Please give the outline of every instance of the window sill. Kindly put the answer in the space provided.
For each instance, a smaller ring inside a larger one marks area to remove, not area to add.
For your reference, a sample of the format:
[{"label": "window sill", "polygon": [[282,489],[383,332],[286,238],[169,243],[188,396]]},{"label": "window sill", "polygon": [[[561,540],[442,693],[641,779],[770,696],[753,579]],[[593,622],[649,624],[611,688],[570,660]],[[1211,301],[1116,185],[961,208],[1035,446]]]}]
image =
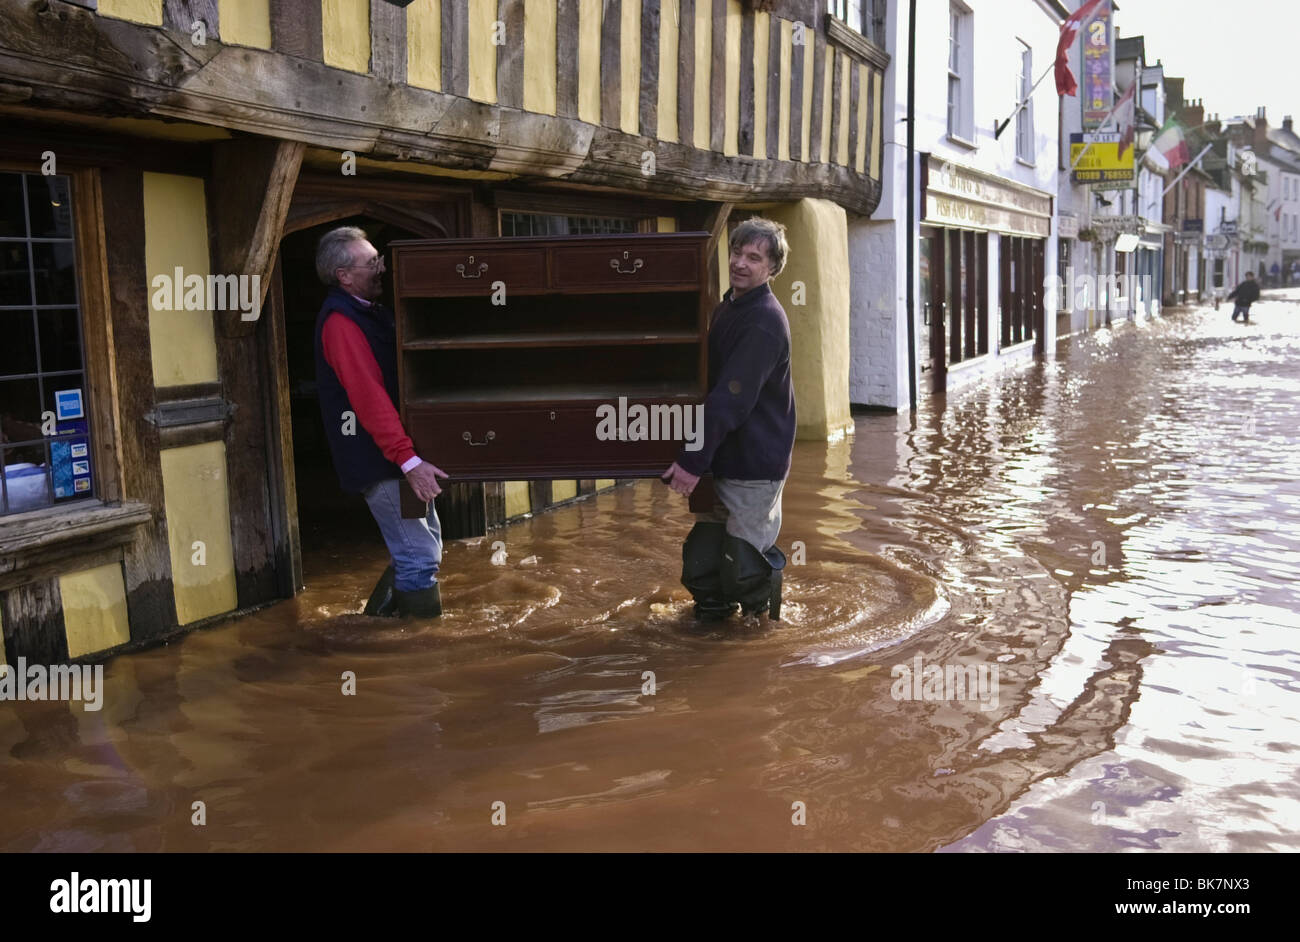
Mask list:
[{"label": "window sill", "polygon": [[951,142],[970,150],[976,150],[978,146],[974,141],[949,133],[948,133],[945,138]]},{"label": "window sill", "polygon": [[1035,338],[1031,338],[1006,347],[999,347],[998,354],[1000,357],[1006,355],[1019,352],[1028,348],[1032,348],[1035,342]]},{"label": "window sill", "polygon": [[958,373],[980,364],[988,361],[989,355],[985,353],[948,365],[945,371],[950,374]]},{"label": "window sill", "polygon": [[1036,169],[1036,164],[1021,157],[1017,155],[1016,160],[1017,163],[1028,168]]},{"label": "window sill", "polygon": [[101,503],[89,502],[70,507],[49,508],[3,518],[3,534],[0,538],[0,589],[23,583],[23,570],[70,557],[94,552],[130,541],[135,527],[152,522],[153,514],[147,503],[130,501],[119,505],[108,506]]},{"label": "window sill", "polygon": [[824,28],[828,41],[837,45],[857,58],[870,64],[883,71],[888,67],[891,57],[884,48],[850,27],[831,13],[827,12],[824,16]]}]

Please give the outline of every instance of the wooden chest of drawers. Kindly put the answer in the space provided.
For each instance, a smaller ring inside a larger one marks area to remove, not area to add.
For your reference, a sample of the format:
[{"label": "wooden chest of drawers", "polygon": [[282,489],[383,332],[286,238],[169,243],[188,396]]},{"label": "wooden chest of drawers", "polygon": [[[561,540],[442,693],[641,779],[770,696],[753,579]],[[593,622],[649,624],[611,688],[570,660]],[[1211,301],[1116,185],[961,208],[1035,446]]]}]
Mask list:
[{"label": "wooden chest of drawers", "polygon": [[707,379],[707,233],[690,233],[404,241],[392,243],[402,417],[419,454],[449,473],[452,481],[658,476],[674,459],[683,444],[653,422],[643,438],[628,440],[642,431],[633,425],[622,439],[610,437],[600,415],[627,415],[634,405],[668,407],[657,414],[681,413],[703,401]]}]

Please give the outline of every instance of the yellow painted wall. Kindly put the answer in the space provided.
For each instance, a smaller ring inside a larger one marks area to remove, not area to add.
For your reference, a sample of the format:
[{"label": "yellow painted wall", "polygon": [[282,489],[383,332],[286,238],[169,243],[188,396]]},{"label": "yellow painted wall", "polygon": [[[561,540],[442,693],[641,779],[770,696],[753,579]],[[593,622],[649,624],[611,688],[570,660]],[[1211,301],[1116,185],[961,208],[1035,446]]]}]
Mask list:
[{"label": "yellow painted wall", "polygon": [[[497,103],[497,46],[492,42],[498,7],[496,0],[468,0],[468,94],[470,98],[487,103]],[[504,36],[506,42],[518,42],[520,37]]]},{"label": "yellow painted wall", "polygon": [[[557,56],[557,9],[554,3],[534,3],[524,4],[525,29],[523,106],[526,110],[551,115],[556,114]],[[571,64],[563,64],[564,68],[572,68]]]},{"label": "yellow painted wall", "polygon": [[709,149],[711,124],[710,108],[712,55],[712,4],[707,0],[697,0],[695,7],[695,43],[694,90],[695,97],[693,109],[694,131],[694,146],[703,149]]},{"label": "yellow painted wall", "polygon": [[850,71],[853,66],[852,60],[846,55],[840,78],[839,101],[840,108],[838,131],[839,136],[836,153],[836,162],[842,165],[847,165],[849,161],[848,144],[849,121],[851,117],[849,108],[850,100],[849,96],[850,88]]},{"label": "yellow painted wall", "polygon": [[856,147],[854,158],[854,167],[859,173],[865,169],[866,149],[867,102],[871,79],[870,71],[864,64],[857,64],[859,75],[859,100],[855,103],[857,126],[858,124]]},{"label": "yellow painted wall", "polygon": [[98,567],[60,576],[59,582],[69,657],[74,658],[109,649],[128,642],[130,638],[124,581],[120,563],[110,563]]},{"label": "yellow painted wall", "polygon": [[742,9],[739,0],[727,0],[727,8],[725,52],[726,70],[724,82],[725,105],[724,114],[724,154],[734,156],[739,154],[738,141],[740,104],[739,99],[739,70]]},{"label": "yellow painted wall", "polygon": [[407,75],[409,84],[436,91],[441,91],[441,0],[415,0],[407,9]]},{"label": "yellow painted wall", "polygon": [[767,12],[756,12],[754,19],[754,136],[752,156],[758,159],[766,159],[767,101],[770,17]]},{"label": "yellow painted wall", "polygon": [[370,71],[370,32],[368,0],[322,0],[322,20],[323,60],[326,65],[364,74]]},{"label": "yellow painted wall", "polygon": [[601,490],[615,486],[616,482],[614,479],[597,479],[595,483],[597,490]]},{"label": "yellow painted wall", "polygon": [[662,0],[660,17],[659,78],[659,92],[657,109],[658,127],[658,139],[673,142],[678,142],[677,110],[678,106],[678,67],[680,32],[678,18],[680,14],[680,0]]},{"label": "yellow painted wall", "polygon": [[828,164],[833,162],[833,156],[830,149],[831,110],[833,99],[833,65],[835,54],[835,50],[828,46],[824,60],[823,90],[821,139],[820,152],[820,161]]},{"label": "yellow painted wall", "polygon": [[99,0],[97,7],[98,13],[105,16],[151,25],[158,26],[162,24],[162,0]]},{"label": "yellow painted wall", "polygon": [[779,98],[778,147],[777,160],[789,160],[789,154],[791,75],[792,48],[791,44],[792,23],[788,20],[781,19],[777,21],[781,30],[780,43],[780,62],[781,80]]},{"label": "yellow painted wall", "polygon": [[601,0],[579,0],[579,88],[578,115],[580,120],[593,124],[600,124],[600,93],[601,89],[600,66],[600,50],[602,7]]},{"label": "yellow painted wall", "polygon": [[212,312],[155,309],[154,277],[161,274],[173,280],[175,267],[183,268],[183,277],[196,274],[205,277],[210,273],[204,181],[195,177],[145,172],[143,178],[146,273],[150,307],[149,323],[154,381],[159,386],[212,382],[218,379]]},{"label": "yellow painted wall", "polygon": [[507,481],[505,485],[505,515],[508,519],[531,512],[531,504],[528,481]]},{"label": "yellow painted wall", "polygon": [[[792,367],[799,435],[801,439],[823,440],[852,428],[848,397],[849,347],[849,292],[850,278],[847,241],[847,215],[843,208],[828,200],[806,199],[765,210],[765,215],[786,225],[790,254],[785,271],[771,284],[774,292],[785,309],[790,323],[792,344]],[[803,281],[806,303],[797,307],[792,302],[792,286],[795,281]]]},{"label": "yellow painted wall", "polygon": [[577,496],[577,480],[554,480],[552,483],[552,500],[556,502],[573,498]]},{"label": "yellow painted wall", "polygon": [[876,72],[873,79],[874,85],[874,94],[873,139],[869,174],[873,179],[880,180],[880,165],[882,154],[884,133],[882,127],[882,86],[883,74]]},{"label": "yellow painted wall", "polygon": [[636,134],[639,130],[641,23],[641,4],[637,2],[623,2],[621,6],[620,43],[620,128],[626,133]]},{"label": "yellow painted wall", "polygon": [[[234,570],[228,497],[226,450],[223,442],[219,441],[163,450],[160,454],[175,599],[179,624],[183,625],[236,608],[238,604]],[[195,541],[204,542],[205,565],[194,565]]]},{"label": "yellow painted wall", "polygon": [[656,231],[661,232],[677,232],[677,226],[675,217],[670,217],[660,216],[656,218]]},{"label": "yellow painted wall", "polygon": [[811,123],[813,96],[815,56],[814,29],[810,27],[805,33],[806,42],[803,53],[804,74],[803,79],[802,121],[801,140],[802,144],[801,159],[805,162],[809,160],[811,136]]},{"label": "yellow painted wall", "polygon": [[218,13],[220,40],[225,44],[270,49],[272,42],[269,11],[270,0],[218,0]]}]

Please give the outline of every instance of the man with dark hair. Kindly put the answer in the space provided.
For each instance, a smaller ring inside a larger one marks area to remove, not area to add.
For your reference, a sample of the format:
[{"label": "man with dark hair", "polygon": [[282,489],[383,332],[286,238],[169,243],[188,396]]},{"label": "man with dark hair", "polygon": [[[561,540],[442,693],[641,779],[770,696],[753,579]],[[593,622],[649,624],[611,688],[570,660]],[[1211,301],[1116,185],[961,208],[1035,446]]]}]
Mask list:
[{"label": "man with dark hair", "polygon": [[1239,315],[1243,317],[1243,323],[1248,323],[1250,306],[1260,298],[1259,286],[1255,279],[1253,271],[1246,271],[1245,280],[1240,284],[1226,297],[1230,300],[1236,299],[1231,320],[1236,321]]},{"label": "man with dark hair", "polygon": [[323,235],[316,256],[317,275],[330,288],[315,323],[315,358],[322,416],[334,463],[343,489],[363,495],[390,551],[393,560],[366,608],[366,614],[436,617],[442,613],[437,572],[441,563],[442,545],[439,520],[431,505],[427,518],[406,519],[401,516],[399,484],[403,474],[419,499],[429,502],[442,490],[437,478],[448,474],[417,456],[394,404],[398,396],[395,324],[393,312],[377,302],[382,291],[383,259],[359,227],[340,227]]},{"label": "man with dark hair", "polygon": [[708,345],[709,392],[704,404],[704,433],[699,451],[683,451],[662,477],[675,491],[689,497],[703,474],[712,470],[717,503],[712,511],[698,515],[683,547],[682,582],[694,596],[696,617],[708,621],[725,619],[740,606],[743,615],[756,615],[766,609],[771,618],[780,619],[781,573],[787,559],[776,544],[781,525],[781,496],[790,467],[796,428],[790,359],[790,335],[787,317],[767,282],[783,269],[789,252],[782,224],[754,217],[737,226],[729,241],[730,288],[710,318]]}]

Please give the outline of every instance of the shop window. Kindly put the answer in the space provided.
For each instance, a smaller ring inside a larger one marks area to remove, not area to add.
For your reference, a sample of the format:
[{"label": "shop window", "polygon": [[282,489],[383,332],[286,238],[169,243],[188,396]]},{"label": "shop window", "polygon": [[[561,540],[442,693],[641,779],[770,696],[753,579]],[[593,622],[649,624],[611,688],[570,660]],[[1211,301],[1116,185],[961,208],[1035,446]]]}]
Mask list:
[{"label": "shop window", "polygon": [[0,171],[0,316],[5,340],[0,345],[0,452],[3,456],[3,472],[0,476],[0,514],[14,514],[90,497],[95,494],[84,354],[70,180],[65,176]]},{"label": "shop window", "polygon": [[1044,240],[1004,236],[1000,240],[1000,347],[1004,348],[1034,339],[1043,311],[1042,287],[1045,252]]},{"label": "shop window", "polygon": [[945,332],[944,359],[948,366],[986,354],[988,350],[987,286],[988,234],[970,231],[946,230],[939,236],[940,244],[934,247],[942,252],[942,262],[938,257],[934,261],[935,272],[931,276],[942,275],[942,284],[939,296],[943,311]]},{"label": "shop window", "polygon": [[632,233],[639,231],[637,218],[628,217],[576,216],[523,212],[511,212],[503,211],[500,216],[501,236],[539,236],[613,234]]}]

